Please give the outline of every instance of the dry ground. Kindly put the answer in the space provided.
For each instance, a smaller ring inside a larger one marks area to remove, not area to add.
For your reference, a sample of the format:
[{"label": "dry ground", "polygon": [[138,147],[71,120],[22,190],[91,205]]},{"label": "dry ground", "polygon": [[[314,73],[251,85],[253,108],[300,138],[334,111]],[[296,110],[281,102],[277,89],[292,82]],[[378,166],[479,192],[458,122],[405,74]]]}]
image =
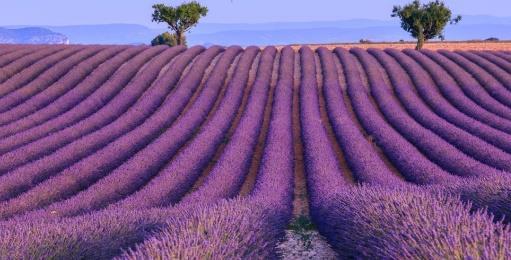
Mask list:
[{"label": "dry ground", "polygon": [[[447,41],[443,42],[430,42],[425,44],[425,48],[435,50],[439,49],[456,50],[502,50],[511,51],[511,41],[488,42],[484,41]],[[379,48],[383,49],[388,48],[404,49],[409,48],[415,48],[415,43],[411,42],[376,42],[374,43],[343,43],[321,44],[309,44],[310,48],[315,48],[323,46],[329,49],[333,49],[337,47],[350,48],[354,47],[365,48]],[[290,45],[296,49],[298,49],[303,45],[295,44]]]}]

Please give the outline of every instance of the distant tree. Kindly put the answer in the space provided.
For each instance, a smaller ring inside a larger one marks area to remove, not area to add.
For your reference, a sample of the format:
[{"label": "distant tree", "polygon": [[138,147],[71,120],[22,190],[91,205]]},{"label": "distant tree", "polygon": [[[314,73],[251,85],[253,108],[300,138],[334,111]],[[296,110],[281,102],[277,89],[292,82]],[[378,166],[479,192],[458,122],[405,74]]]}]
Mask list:
[{"label": "distant tree", "polygon": [[[172,34],[168,32],[164,32],[156,37],[151,41],[151,45],[154,46],[161,45],[165,45],[174,46],[179,45],[177,42],[177,38],[175,34]],[[182,43],[184,45],[186,45],[186,37],[183,36]]]},{"label": "distant tree", "polygon": [[152,21],[159,23],[167,23],[169,29],[170,29],[174,32],[176,40],[176,45],[185,45],[185,33],[195,26],[196,26],[200,19],[202,17],[206,16],[209,10],[195,1],[190,1],[192,2],[185,3],[178,6],[177,7],[167,6],[163,4],[157,4],[153,5],[154,11],[152,15]]},{"label": "distant tree", "polygon": [[485,39],[485,41],[491,41],[496,42],[494,41],[499,41],[499,38],[494,37],[490,37],[490,38]]},{"label": "distant tree", "polygon": [[399,17],[401,21],[401,26],[405,31],[409,32],[412,36],[417,39],[417,44],[416,49],[421,49],[426,41],[437,37],[443,40],[445,39],[443,32],[447,23],[456,24],[463,18],[459,15],[454,18],[453,19],[451,11],[442,1],[436,0],[427,4],[421,4],[419,0],[414,0],[413,2],[402,7],[400,6],[394,6],[391,17]]}]

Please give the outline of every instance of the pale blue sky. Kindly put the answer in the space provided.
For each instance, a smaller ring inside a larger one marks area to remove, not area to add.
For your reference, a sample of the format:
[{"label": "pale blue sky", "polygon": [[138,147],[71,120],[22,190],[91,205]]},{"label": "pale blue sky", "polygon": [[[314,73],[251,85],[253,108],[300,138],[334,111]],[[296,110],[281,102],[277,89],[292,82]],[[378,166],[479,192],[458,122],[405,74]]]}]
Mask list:
[{"label": "pale blue sky", "polygon": [[[394,4],[402,4],[412,0],[357,0],[353,1],[339,0],[315,0],[311,1],[303,0],[201,0],[200,2],[210,7],[210,12],[203,22],[234,23],[256,23],[282,21],[312,21],[339,20],[359,18],[390,19],[389,15]],[[62,25],[85,24],[122,23],[132,23],[150,25],[151,4],[158,2],[176,4],[184,1],[168,0],[155,1],[151,0],[0,0],[0,25]],[[499,16],[511,16],[511,0],[446,0],[445,2],[452,8],[454,13],[467,15],[480,14]]]}]

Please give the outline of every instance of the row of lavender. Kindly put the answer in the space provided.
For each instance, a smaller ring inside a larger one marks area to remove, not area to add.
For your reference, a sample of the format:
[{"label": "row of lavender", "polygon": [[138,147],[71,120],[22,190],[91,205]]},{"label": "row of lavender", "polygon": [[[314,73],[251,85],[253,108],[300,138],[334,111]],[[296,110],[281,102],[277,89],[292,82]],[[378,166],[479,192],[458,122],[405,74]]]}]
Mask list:
[{"label": "row of lavender", "polygon": [[[261,170],[256,189],[247,202],[211,207],[207,204],[237,195],[246,173],[247,166],[256,143],[252,133],[261,131],[261,126],[254,116],[262,120],[269,94],[272,75],[277,53],[276,49],[271,47],[261,52],[256,48],[249,48],[242,53],[240,48],[232,47],[226,50],[213,47],[201,54],[177,84],[164,76],[153,74],[162,83],[160,88],[177,85],[164,100],[167,107],[162,105],[134,130],[94,152],[83,160],[77,159],[78,164],[64,167],[62,174],[50,169],[34,172],[31,167],[16,173],[8,170],[4,176],[11,175],[13,189],[6,196],[2,209],[4,219],[45,205],[84,190],[84,180],[96,185],[63,202],[46,209],[36,211],[4,221],[2,257],[29,258],[34,256],[41,257],[72,258],[77,257],[108,258],[120,253],[120,249],[142,241],[150,232],[167,224],[176,225],[193,221],[195,213],[201,222],[207,220],[200,214],[217,214],[234,228],[239,228],[239,219],[246,219],[258,244],[254,245],[246,227],[239,230],[238,236],[247,237],[245,247],[241,244],[228,246],[223,239],[216,244],[226,249],[242,251],[252,250],[253,255],[262,256],[272,254],[272,248],[290,217],[292,182],[292,150],[280,146],[265,149],[266,170]],[[200,173],[204,165],[211,157],[234,117],[241,103],[244,92],[250,92],[245,112],[221,160],[198,191],[184,197],[197,202],[182,203],[166,210],[157,211],[145,217],[140,208],[173,204],[183,197]],[[156,140],[140,147],[131,158],[114,171],[104,170],[104,175],[98,175],[98,166],[101,162],[108,163],[126,149],[110,149],[110,154],[102,153],[114,144],[123,145],[139,138],[146,132],[146,139],[150,138],[151,127],[160,130],[168,128],[165,132],[153,133]],[[57,152],[64,151],[59,156],[47,155],[41,158],[54,157],[43,167],[54,167],[86,152],[81,149],[100,142],[100,133],[110,134],[119,119],[115,119],[107,125],[91,133],[95,136],[85,142],[64,144]],[[285,91],[292,83],[292,72],[286,72],[287,77],[280,80],[279,85],[283,92],[277,95],[283,112],[277,114],[268,138],[277,139],[290,134],[290,115],[285,113],[286,107],[290,110],[289,93]],[[176,71],[177,64],[189,64],[191,58],[204,49],[192,48],[179,55],[167,72],[179,75],[184,71]],[[186,254],[196,254],[201,251],[191,250],[194,240],[179,239],[181,249],[189,250]],[[248,89],[248,76],[257,55],[258,57],[257,76]],[[75,218],[57,219],[65,216],[76,215],[110,205],[110,209]],[[21,172],[42,179],[23,183],[15,182]],[[157,98],[157,94],[149,95],[159,85],[154,83],[138,100],[148,96],[146,103]],[[287,173],[280,177],[271,173],[277,168],[274,164],[288,166]],[[294,52],[288,49],[282,71],[292,62]],[[275,188],[283,189],[280,198],[268,195],[268,190]],[[159,187],[140,189],[151,178],[151,174],[158,176],[151,183]],[[227,185],[219,179],[230,178],[237,181],[239,185]],[[184,108],[200,82],[200,93]],[[144,166],[136,156],[153,156]],[[44,192],[47,196],[31,196],[32,191],[39,194],[46,187],[54,187]],[[29,239],[34,242],[27,244],[13,241],[20,238]],[[177,152],[173,162],[179,175],[171,168],[173,164],[167,162]],[[151,62],[145,69],[150,71],[162,65],[157,63],[151,69]],[[210,66],[213,58],[221,54],[215,66]],[[117,179],[119,190],[112,186],[111,179]],[[176,109],[176,105],[183,102],[183,113]],[[280,211],[269,211],[270,206],[280,206]],[[289,120],[288,124],[279,127],[281,119]],[[172,54],[183,50],[174,48],[167,51]],[[214,67],[203,77],[204,70],[208,67]],[[56,236],[63,237],[65,241],[54,241]],[[264,227],[269,233],[255,232]],[[123,195],[122,190],[127,194],[139,191],[132,196]],[[137,82],[136,77],[124,89]],[[240,243],[237,237],[232,237],[233,243]],[[232,76],[228,76],[230,66],[234,71]],[[197,153],[197,149],[211,152],[207,153]],[[202,124],[197,134],[192,131]],[[87,178],[102,179],[99,183]],[[147,77],[147,73],[139,73],[140,77]],[[230,171],[223,171],[222,167],[230,167]],[[125,114],[135,111],[132,106]],[[239,149],[243,149],[249,153],[239,153]],[[161,151],[168,151],[169,155],[162,155]],[[132,167],[121,170],[132,162]],[[239,171],[232,170],[238,164]],[[219,248],[210,248],[218,253]],[[167,196],[170,191],[174,199]],[[152,60],[163,59],[156,56]],[[86,168],[76,167],[83,164]],[[112,206],[113,201],[120,202]],[[35,227],[38,234],[33,233]]]},{"label": "row of lavender", "polygon": [[[335,179],[341,179],[343,175],[341,169],[332,167],[334,158],[330,143],[325,142],[314,149],[310,149],[326,138],[325,128],[317,124],[305,124],[319,117],[316,101],[303,101],[304,108],[302,117],[306,155],[310,151],[308,183],[311,201],[311,214],[320,231],[326,236],[342,257],[359,258],[459,258],[506,259],[511,253],[507,248],[510,244],[509,227],[485,213],[486,208],[494,215],[501,217],[509,216],[509,179],[506,172],[500,172],[486,164],[477,161],[458,150],[453,149],[454,144],[433,135],[435,129],[443,130],[450,129],[462,131],[444,123],[442,128],[436,126],[444,120],[438,117],[422,127],[416,123],[426,119],[429,112],[425,105],[414,120],[409,118],[415,116],[412,106],[418,106],[422,100],[416,99],[409,103],[403,98],[402,107],[395,102],[404,95],[418,95],[410,85],[403,88],[403,84],[411,83],[403,69],[381,50],[363,51],[355,48],[349,52],[343,49],[336,49],[333,54],[325,49],[318,49],[322,66],[325,97],[330,118],[339,121],[349,117],[343,103],[337,102],[342,97],[332,95],[330,88],[339,89],[334,60],[334,54],[343,66],[347,90],[354,111],[364,128],[371,134],[378,145],[407,182],[395,177],[376,155],[370,158],[345,156],[353,174],[363,186],[355,187],[345,182],[331,183]],[[368,143],[357,131],[348,132],[350,123],[333,128],[344,151],[370,151]],[[302,48],[303,63],[312,63],[314,53]],[[471,165],[489,168],[470,173],[470,167],[465,171],[458,171],[457,167]],[[435,149],[442,149],[443,157],[454,156],[451,161],[434,156]],[[400,86],[403,94],[391,95],[391,88]],[[409,183],[430,184],[429,186],[411,186]],[[309,92],[315,91],[314,83],[311,79]],[[463,140],[468,148],[472,139],[468,138]],[[364,167],[367,161],[376,167]],[[377,68],[381,65],[390,67],[383,70]],[[326,151],[331,159],[324,161]],[[317,95],[312,94],[308,99],[317,99]],[[364,70],[357,70],[357,61]],[[390,79],[386,80],[382,77],[388,73]],[[352,143],[344,139],[358,140]],[[388,82],[392,82],[392,86],[385,86]],[[385,177],[377,174],[386,172]]]},{"label": "row of lavender", "polygon": [[[292,127],[292,108],[294,51],[288,47],[283,50],[233,47],[189,48],[68,47],[61,49],[43,46],[2,48],[0,56],[6,89],[0,99],[7,107],[2,113],[0,128],[0,188],[2,227],[0,250],[8,258],[79,258],[109,258],[138,243],[146,241],[126,253],[123,257],[267,257],[273,254],[273,248],[291,216],[294,163]],[[509,158],[508,105],[510,57],[503,53],[380,51],[371,51],[335,49],[334,53],[323,48],[317,50],[321,71],[316,71],[314,51],[304,47],[300,52],[301,70],[300,89],[300,118],[311,213],[318,227],[343,257],[441,257],[454,253],[466,256],[494,258],[507,255],[508,228],[480,212],[474,214],[454,196],[472,204],[472,209],[486,209],[498,217],[508,217]],[[225,200],[237,196],[247,177],[267,106],[271,109],[270,123],[255,185],[249,197]],[[346,179],[333,148],[340,145],[351,174],[357,182],[372,186],[357,188]],[[319,96],[323,90],[329,122],[321,122]],[[331,124],[337,143],[330,142],[323,124]],[[421,222],[422,212],[428,212],[426,219],[443,221],[440,226]],[[433,244],[422,244],[408,237],[430,238]],[[383,154],[379,153],[363,134],[370,134]],[[469,235],[450,231],[465,226],[471,231]],[[409,223],[407,230],[398,229],[404,217]],[[341,85],[346,86],[349,100],[346,105]],[[425,188],[415,188],[408,184],[431,184]],[[158,207],[146,214],[140,209]],[[387,158],[399,174],[385,163]],[[381,237],[381,229],[390,231]],[[318,72],[323,81],[318,85]],[[351,105],[356,117],[350,115]],[[367,234],[363,238],[352,234]]]}]

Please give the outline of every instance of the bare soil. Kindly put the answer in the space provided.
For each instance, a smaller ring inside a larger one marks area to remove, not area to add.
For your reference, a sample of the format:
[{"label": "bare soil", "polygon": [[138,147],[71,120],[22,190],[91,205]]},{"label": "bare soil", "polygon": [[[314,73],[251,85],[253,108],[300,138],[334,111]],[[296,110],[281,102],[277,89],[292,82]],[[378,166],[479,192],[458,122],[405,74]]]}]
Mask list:
[{"label": "bare soil", "polygon": [[316,75],[318,86],[318,93],[319,107],[321,115],[321,120],[324,127],[327,133],[327,136],[331,144],[335,154],[339,163],[339,167],[344,175],[344,178],[347,183],[356,183],[352,172],[348,165],[344,155],[344,153],[338,142],[333,130],[330,120],[329,121],[323,89],[323,73],[319,56],[316,52],[315,54],[316,71]]},{"label": "bare soil", "polygon": [[295,217],[303,215],[308,216],[309,212],[308,195],[306,183],[306,176],[304,164],[304,150],[301,138],[300,111],[299,93],[301,81],[301,75],[300,54],[295,52],[294,77],[293,96],[292,121],[293,131],[295,164],[294,167],[294,190],[293,213]]},{"label": "bare soil", "polygon": [[[427,42],[423,48],[435,50],[441,49],[452,50],[496,50],[511,51],[511,41],[499,41],[495,42],[483,41],[446,41],[442,42]],[[416,44],[413,42],[376,42],[372,43],[342,43],[320,44],[306,44],[313,49],[323,46],[329,49],[334,49],[338,47],[347,48],[352,48],[356,47],[365,49],[370,48],[376,48],[383,49],[387,48],[404,49],[414,49]],[[294,49],[298,49],[304,45],[296,44],[290,44]]]},{"label": "bare soil", "polygon": [[268,93],[268,99],[265,106],[263,124],[259,134],[258,139],[248,173],[242,186],[240,190],[239,195],[243,197],[248,196],[252,192],[254,187],[256,183],[258,173],[261,161],[264,154],[265,144],[270,124],[274,93],[278,78],[278,71],[280,64],[280,53],[277,53],[275,57],[273,66],[272,75],[270,86]]}]

